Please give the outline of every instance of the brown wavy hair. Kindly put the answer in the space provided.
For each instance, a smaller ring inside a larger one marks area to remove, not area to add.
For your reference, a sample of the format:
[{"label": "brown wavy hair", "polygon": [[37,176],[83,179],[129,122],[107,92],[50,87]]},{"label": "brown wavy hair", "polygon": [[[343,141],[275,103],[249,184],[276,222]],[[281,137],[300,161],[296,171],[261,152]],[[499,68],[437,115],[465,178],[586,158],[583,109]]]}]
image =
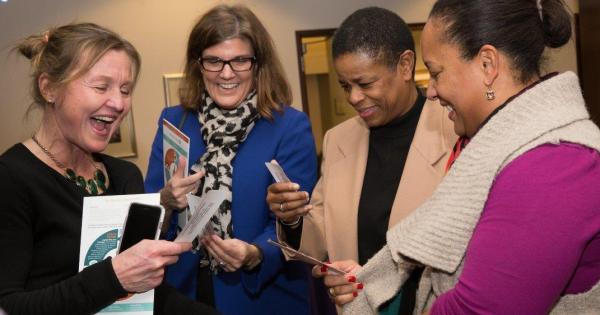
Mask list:
[{"label": "brown wavy hair", "polygon": [[256,63],[253,69],[257,94],[257,108],[262,117],[272,119],[272,110],[282,111],[281,105],[291,105],[292,99],[290,87],[277,54],[271,37],[263,25],[249,8],[241,5],[230,6],[226,5],[218,5],[210,10],[201,17],[191,31],[188,42],[186,58],[185,73],[181,88],[181,102],[184,107],[191,110],[197,110],[201,97],[205,90],[202,74],[197,61],[205,49],[229,39],[239,38],[249,41],[255,53]]},{"label": "brown wavy hair", "polygon": [[44,107],[47,103],[39,88],[38,77],[45,72],[54,87],[61,88],[89,71],[108,51],[116,50],[125,52],[129,57],[133,65],[132,74],[134,87],[137,80],[141,65],[141,58],[133,45],[113,31],[92,23],[75,23],[53,28],[41,34],[32,35],[20,41],[14,48],[31,61],[31,94],[33,101],[27,110],[28,114],[35,106]]}]

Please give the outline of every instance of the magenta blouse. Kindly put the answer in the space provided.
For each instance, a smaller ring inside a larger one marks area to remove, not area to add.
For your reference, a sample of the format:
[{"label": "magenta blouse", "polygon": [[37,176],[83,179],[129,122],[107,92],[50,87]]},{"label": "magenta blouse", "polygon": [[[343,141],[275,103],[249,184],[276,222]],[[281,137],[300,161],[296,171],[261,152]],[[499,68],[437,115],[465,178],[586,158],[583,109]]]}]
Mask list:
[{"label": "magenta blouse", "polygon": [[600,279],[600,154],[594,150],[572,143],[562,143],[558,145],[547,144],[536,148],[515,159],[500,172],[492,187],[481,217],[468,246],[463,271],[455,287],[438,298],[431,309],[431,315],[454,314],[546,314],[562,295],[580,293],[591,289]]}]

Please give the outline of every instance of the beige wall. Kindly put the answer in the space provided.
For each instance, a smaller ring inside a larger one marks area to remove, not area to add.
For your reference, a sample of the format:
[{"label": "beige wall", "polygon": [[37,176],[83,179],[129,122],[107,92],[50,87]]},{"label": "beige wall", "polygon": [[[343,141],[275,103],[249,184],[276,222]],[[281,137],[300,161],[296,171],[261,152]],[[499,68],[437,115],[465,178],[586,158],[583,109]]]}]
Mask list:
[{"label": "beige wall", "polygon": [[[24,59],[9,53],[10,46],[20,38],[44,30],[48,27],[74,21],[91,21],[111,28],[131,41],[140,51],[143,61],[142,73],[134,97],[133,107],[138,157],[130,159],[145,172],[151,144],[156,128],[156,120],[164,104],[163,97],[162,74],[181,71],[187,34],[198,16],[217,3],[246,3],[262,20],[273,37],[292,87],[295,108],[301,108],[295,39],[295,30],[303,30],[335,27],[349,14],[359,8],[371,5],[386,7],[400,14],[408,22],[424,22],[433,0],[414,1],[410,0],[381,0],[377,1],[339,0],[328,1],[316,0],[256,0],[252,1],[176,0],[170,1],[148,0],[55,0],[51,1],[9,0],[0,4],[0,125],[0,152],[31,135],[37,124],[35,116],[28,120],[23,119],[29,99],[28,94],[28,65]],[[576,69],[574,58],[574,49],[568,50],[557,58],[562,60],[559,69]],[[573,10],[577,13],[576,0],[569,0]]]}]

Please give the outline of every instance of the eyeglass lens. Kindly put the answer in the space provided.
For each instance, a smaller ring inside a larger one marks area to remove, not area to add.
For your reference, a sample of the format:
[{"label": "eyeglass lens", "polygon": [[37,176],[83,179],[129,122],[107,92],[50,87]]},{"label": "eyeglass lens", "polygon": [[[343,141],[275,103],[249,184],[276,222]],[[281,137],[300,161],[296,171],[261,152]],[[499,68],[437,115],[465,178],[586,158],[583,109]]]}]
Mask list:
[{"label": "eyeglass lens", "polygon": [[229,65],[233,71],[247,71],[251,69],[253,65],[255,58],[253,57],[246,57],[244,58],[237,58],[229,60],[223,60],[219,58],[200,58],[200,63],[203,69],[207,71],[216,72],[222,71],[225,65]]}]

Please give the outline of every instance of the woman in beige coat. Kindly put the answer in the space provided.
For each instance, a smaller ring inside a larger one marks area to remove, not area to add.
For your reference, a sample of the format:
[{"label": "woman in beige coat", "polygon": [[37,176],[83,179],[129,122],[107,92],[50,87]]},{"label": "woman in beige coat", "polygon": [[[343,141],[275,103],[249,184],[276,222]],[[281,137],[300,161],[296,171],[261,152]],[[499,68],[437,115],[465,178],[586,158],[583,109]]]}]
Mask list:
[{"label": "woman in beige coat", "polygon": [[[417,88],[413,79],[415,62],[414,43],[410,30],[399,16],[388,10],[372,7],[359,10],[348,17],[336,32],[333,39],[333,57],[340,84],[346,92],[348,102],[356,109],[358,116],[350,119],[328,131],[324,139],[321,175],[308,204],[308,192],[300,191],[295,183],[272,184],[269,188],[267,199],[271,209],[278,218],[278,237],[304,252],[321,260],[349,260],[363,264],[384,245],[386,230],[399,222],[428,197],[443,177],[445,164],[456,138],[446,111],[434,102],[427,101]],[[334,279],[348,284],[349,293],[329,289],[330,297],[336,302],[358,293],[362,285],[352,276]],[[314,267],[313,276],[323,277],[320,267]],[[410,299],[406,298],[406,308],[411,309]],[[324,285],[329,286],[335,283],[326,280]]]}]

